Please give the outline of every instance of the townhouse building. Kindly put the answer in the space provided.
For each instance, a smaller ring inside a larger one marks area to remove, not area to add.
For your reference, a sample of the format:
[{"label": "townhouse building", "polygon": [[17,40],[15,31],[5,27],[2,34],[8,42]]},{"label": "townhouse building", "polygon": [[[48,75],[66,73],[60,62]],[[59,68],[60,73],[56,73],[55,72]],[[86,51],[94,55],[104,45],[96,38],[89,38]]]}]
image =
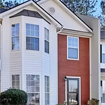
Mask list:
[{"label": "townhouse building", "polygon": [[85,16],[78,16],[66,7],[61,1],[57,0],[42,0],[37,2],[30,0],[21,4],[6,11],[1,12],[0,15],[0,60],[1,88],[1,92],[11,87],[21,89],[27,92],[28,96],[28,105],[55,105],[59,103],[65,103],[69,105],[69,102],[74,102],[78,105],[86,105],[88,100],[92,98],[97,98],[95,99],[101,100],[100,89],[100,56],[100,23],[98,19]]}]

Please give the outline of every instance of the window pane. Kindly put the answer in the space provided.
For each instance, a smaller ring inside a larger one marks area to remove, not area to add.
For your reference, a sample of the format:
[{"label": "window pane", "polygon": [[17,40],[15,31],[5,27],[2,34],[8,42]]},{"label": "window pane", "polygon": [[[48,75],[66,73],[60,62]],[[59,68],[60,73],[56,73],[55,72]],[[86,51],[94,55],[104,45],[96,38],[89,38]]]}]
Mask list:
[{"label": "window pane", "polygon": [[19,24],[13,24],[12,27],[12,50],[18,50],[19,48]]},{"label": "window pane", "polygon": [[49,97],[50,97],[49,94],[50,96],[49,89],[49,76],[45,76],[45,105],[49,105],[49,100],[50,102]]},{"label": "window pane", "polygon": [[105,45],[102,45],[102,53],[105,53]]},{"label": "window pane", "polygon": [[29,50],[39,50],[39,38],[34,38],[26,37],[26,49]]},{"label": "window pane", "polygon": [[78,38],[72,37],[68,37],[68,46],[71,47],[78,48]]},{"label": "window pane", "polygon": [[35,31],[35,37],[39,37],[39,31]]},{"label": "window pane", "polygon": [[26,75],[26,87],[28,94],[28,105],[39,105],[40,99],[40,92],[39,94],[40,90],[39,84],[37,87],[36,82],[37,80],[39,83],[39,75]]},{"label": "window pane", "polygon": [[12,75],[12,87],[18,89],[20,88],[20,82],[19,75]]},{"label": "window pane", "polygon": [[78,49],[72,48],[68,48],[68,58],[74,59],[78,59]]},{"label": "window pane", "polygon": [[49,42],[45,40],[45,52],[49,53]]},{"label": "window pane", "polygon": [[30,24],[26,24],[26,29],[29,30],[30,30]]},{"label": "window pane", "polygon": [[105,54],[102,54],[102,63],[105,63]]},{"label": "window pane", "polygon": [[78,84],[77,80],[69,80],[69,92],[77,92],[78,87],[77,84]]},{"label": "window pane", "polygon": [[45,36],[45,40],[49,41],[49,30],[45,28],[45,33],[44,31]]},{"label": "window pane", "polygon": [[39,93],[28,93],[28,105],[39,105],[40,101],[40,97]]},{"label": "window pane", "polygon": [[26,30],[26,36],[30,36],[31,35],[30,30]]},{"label": "window pane", "polygon": [[13,37],[12,40],[12,50],[18,50],[19,48],[19,37]]},{"label": "window pane", "polygon": [[13,25],[12,26],[12,36],[19,36],[19,24],[15,24]]}]

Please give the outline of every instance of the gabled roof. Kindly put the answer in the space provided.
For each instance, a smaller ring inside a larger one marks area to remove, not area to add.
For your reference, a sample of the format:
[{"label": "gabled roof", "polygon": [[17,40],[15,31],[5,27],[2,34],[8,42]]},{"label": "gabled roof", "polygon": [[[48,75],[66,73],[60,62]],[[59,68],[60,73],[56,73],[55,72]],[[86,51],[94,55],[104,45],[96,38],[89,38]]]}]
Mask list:
[{"label": "gabled roof", "polygon": [[[67,13],[71,15],[76,19],[78,20],[76,21],[78,21],[84,26],[91,32],[94,30],[88,25],[87,25],[85,21],[84,21],[78,16],[70,9],[60,0],[52,0],[54,1],[62,7]],[[40,3],[47,2],[49,0],[39,0],[37,1],[40,5]]]},{"label": "gabled roof", "polygon": [[[41,12],[42,10],[42,13],[53,21],[57,23],[55,24],[57,24],[62,27],[62,24],[58,21],[45,10],[38,4],[36,4],[38,3],[33,0],[29,0],[27,1],[22,3],[7,10],[0,13],[0,18],[2,18],[2,16],[8,14],[12,12],[14,12],[19,9],[24,7],[30,4],[34,4],[33,5],[37,7],[35,8],[38,8]],[[18,13],[18,15],[19,15],[19,14]]]}]

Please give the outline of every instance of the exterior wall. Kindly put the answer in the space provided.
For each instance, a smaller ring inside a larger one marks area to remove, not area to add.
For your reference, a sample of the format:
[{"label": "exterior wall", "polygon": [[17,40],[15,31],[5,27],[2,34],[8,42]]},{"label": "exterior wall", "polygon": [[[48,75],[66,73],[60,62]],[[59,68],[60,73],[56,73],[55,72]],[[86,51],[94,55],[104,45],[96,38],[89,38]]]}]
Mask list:
[{"label": "exterior wall", "polygon": [[65,86],[65,82],[64,77],[67,76],[76,76],[81,77],[81,105],[86,105],[87,100],[90,98],[90,78],[89,73],[90,75],[89,62],[89,38],[85,38],[79,37],[79,60],[67,60],[67,36],[65,35],[58,35],[58,96],[59,100],[58,98],[59,103],[63,103],[65,100],[65,90],[66,90]]},{"label": "exterior wall", "polygon": [[95,98],[101,100],[100,95],[100,23],[99,19],[94,18],[81,15],[80,17],[93,29],[93,34],[94,34],[92,38],[90,40],[90,55],[91,53],[90,58],[91,58],[90,61],[90,91],[91,89],[90,94],[90,98]]},{"label": "exterior wall", "polygon": [[[20,83],[21,89],[26,91],[26,74],[39,75],[40,75],[40,97],[41,95],[40,105],[45,105],[45,93],[44,85],[45,87],[44,81],[45,83],[44,78],[45,76],[49,76],[50,78],[50,105],[54,105],[58,103],[58,89],[57,84],[58,80],[57,71],[57,39],[56,26],[51,23],[52,24],[47,23],[44,19],[34,18],[32,17],[20,16],[12,18],[10,18],[8,17],[17,13],[13,13],[6,16],[5,17],[4,15],[2,29],[3,27],[2,34],[3,39],[2,42],[2,64],[2,73],[1,71],[2,79],[2,91],[3,91],[11,87],[12,87],[12,74],[20,74]],[[26,50],[26,23],[35,24],[39,25],[39,51]],[[11,45],[12,47],[11,40],[11,25],[18,23],[20,24],[19,49],[18,51],[12,51]],[[50,43],[49,48],[49,54],[45,53],[44,50],[44,28],[45,26],[48,30],[49,28],[49,38],[50,36],[49,43]],[[32,5],[25,7],[25,9],[34,10],[35,10]],[[18,11],[20,11],[19,9]],[[21,9],[22,11],[22,8]]]},{"label": "exterior wall", "polygon": [[[47,0],[47,1],[40,4],[43,8],[47,11],[56,19],[60,22],[61,22],[62,25],[63,23],[64,28],[76,30],[88,32],[88,30],[79,22],[73,17],[68,14],[70,13],[67,13],[61,6],[60,8],[60,4],[59,6],[54,0]],[[53,7],[55,9],[55,13],[50,13],[49,10],[50,7]]]},{"label": "exterior wall", "polygon": [[9,17],[4,17],[2,24],[3,24],[2,27],[2,40],[1,38],[2,42],[2,52],[1,50],[2,54],[2,69],[1,72],[2,78],[1,82],[2,80],[1,86],[2,84],[1,89],[1,91],[3,91],[9,88],[10,88],[11,84],[10,77],[10,53],[11,49],[10,51],[11,47],[11,40],[10,42],[11,38],[11,34],[9,33],[11,33],[10,29],[11,31],[10,24],[11,24],[9,19],[7,18]]}]

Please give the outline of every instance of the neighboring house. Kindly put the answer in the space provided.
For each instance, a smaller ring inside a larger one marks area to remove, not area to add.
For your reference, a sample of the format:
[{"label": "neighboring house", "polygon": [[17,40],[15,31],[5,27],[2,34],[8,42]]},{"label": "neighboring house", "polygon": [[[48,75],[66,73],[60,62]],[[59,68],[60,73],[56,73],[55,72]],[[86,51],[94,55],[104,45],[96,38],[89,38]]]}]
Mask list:
[{"label": "neighboring house", "polygon": [[101,103],[103,103],[103,105],[105,104],[105,30],[101,29],[100,40],[100,64],[101,78]]},{"label": "neighboring house", "polygon": [[66,102],[69,105],[69,102],[73,101],[79,105],[86,105],[87,100],[92,99],[90,98],[95,98],[100,100],[101,96],[100,95],[100,61],[99,63],[100,55],[99,51],[100,47],[100,24],[98,19],[92,18],[85,16],[78,16],[76,15],[64,5],[61,1],[57,0],[44,0],[37,2],[30,0],[19,5],[11,9],[0,14],[0,37],[1,41],[0,45],[1,49],[0,48],[1,68],[1,91],[4,91],[10,87],[17,88],[21,89],[27,92],[28,96],[28,105],[55,105],[58,103],[62,103]]}]

